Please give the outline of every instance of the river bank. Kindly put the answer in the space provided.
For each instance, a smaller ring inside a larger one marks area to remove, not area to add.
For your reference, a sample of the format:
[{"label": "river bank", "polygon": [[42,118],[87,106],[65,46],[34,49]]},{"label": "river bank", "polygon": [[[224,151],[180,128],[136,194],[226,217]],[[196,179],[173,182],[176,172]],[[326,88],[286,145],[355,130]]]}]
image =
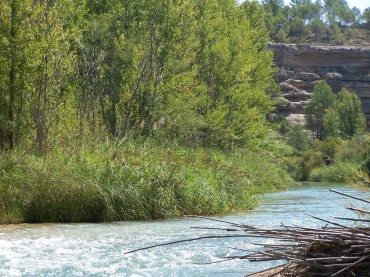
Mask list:
[{"label": "river bank", "polygon": [[59,148],[42,155],[33,155],[15,151],[11,153],[0,155],[0,224],[21,223],[70,222],[100,222],[130,220],[148,220],[180,217],[187,214],[205,215],[226,214],[250,209],[256,206],[256,195],[261,193],[284,190],[291,179],[271,153],[257,148],[247,148],[243,150],[224,151],[201,148],[188,148],[172,143],[168,144],[147,140],[128,142],[120,146],[111,142],[94,145],[71,146],[67,148]]},{"label": "river bank", "polygon": [[[176,220],[119,222],[98,224],[50,224],[20,225],[14,229],[10,228],[0,229],[0,275],[25,276],[37,276],[41,274],[52,275],[83,275],[140,276],[221,276],[233,277],[247,275],[277,265],[273,263],[251,263],[247,261],[236,260],[222,263],[206,264],[201,263],[216,262],[225,256],[239,253],[234,248],[257,249],[252,243],[260,242],[255,239],[241,239],[205,240],[163,247],[128,255],[123,255],[127,251],[154,244],[218,233],[218,231],[193,229],[190,227],[227,227],[224,224],[200,219],[174,219]],[[338,190],[356,195],[355,191],[343,185],[337,184],[318,184],[314,183],[291,187],[287,192],[268,193],[261,197],[260,204],[255,210],[216,218],[243,224],[268,228],[278,227],[281,222],[290,225],[296,225],[308,227],[321,227],[322,223],[306,216],[306,214],[318,215],[325,218],[340,215],[344,217],[355,217],[353,213],[345,209],[348,200],[338,195],[329,192],[328,188],[334,188]]]}]

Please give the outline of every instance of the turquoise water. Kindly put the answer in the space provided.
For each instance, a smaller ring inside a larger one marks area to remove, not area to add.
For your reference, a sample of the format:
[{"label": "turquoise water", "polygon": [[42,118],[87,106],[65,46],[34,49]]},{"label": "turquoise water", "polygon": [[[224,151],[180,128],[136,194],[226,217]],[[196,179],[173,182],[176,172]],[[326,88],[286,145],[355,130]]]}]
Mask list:
[{"label": "turquoise water", "polygon": [[[229,227],[225,224],[201,219],[191,219],[172,220],[147,222],[123,222],[92,224],[58,224],[24,225],[0,227],[0,276],[241,276],[267,268],[275,264],[267,263],[252,263],[241,260],[236,260],[208,265],[199,264],[219,261],[225,256],[239,253],[231,248],[256,249],[252,242],[262,242],[257,239],[209,239],[156,248],[125,255],[125,252],[141,247],[181,239],[221,233],[220,231],[194,229],[190,227]],[[343,216],[354,217],[354,213],[344,208],[352,203],[364,208],[364,205],[328,191],[331,188],[363,197],[361,193],[339,184],[306,184],[301,186],[295,186],[286,192],[267,194],[261,197],[261,204],[255,211],[214,218],[256,226],[271,228],[279,226],[281,222],[288,225],[295,225],[317,227],[325,224],[306,215],[310,214],[331,220],[333,216]],[[262,240],[267,243],[274,240]]]}]

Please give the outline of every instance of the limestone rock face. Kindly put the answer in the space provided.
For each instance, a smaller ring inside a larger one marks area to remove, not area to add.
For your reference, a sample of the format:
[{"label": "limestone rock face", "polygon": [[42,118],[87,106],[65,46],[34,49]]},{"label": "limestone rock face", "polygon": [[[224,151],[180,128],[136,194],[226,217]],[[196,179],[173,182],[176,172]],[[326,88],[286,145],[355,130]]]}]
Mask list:
[{"label": "limestone rock face", "polygon": [[283,100],[278,106],[277,113],[284,115],[291,124],[304,123],[302,120],[303,108],[309,101],[310,95],[313,91],[314,86],[321,80],[326,80],[335,92],[339,91],[344,87],[354,92],[360,97],[365,115],[370,125],[370,47],[319,46],[271,43],[268,47],[274,54],[274,60],[279,69],[275,77],[281,88]]}]

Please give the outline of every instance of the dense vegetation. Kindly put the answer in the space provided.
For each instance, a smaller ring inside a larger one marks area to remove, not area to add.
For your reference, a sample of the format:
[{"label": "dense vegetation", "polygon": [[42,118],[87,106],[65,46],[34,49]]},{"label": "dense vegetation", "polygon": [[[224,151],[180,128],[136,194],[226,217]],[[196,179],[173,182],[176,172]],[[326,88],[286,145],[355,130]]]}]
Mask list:
[{"label": "dense vegetation", "polygon": [[94,221],[162,218],[190,214],[206,214],[223,213],[250,208],[255,202],[252,195],[259,192],[284,188],[289,180],[278,159],[288,148],[278,141],[265,116],[275,107],[270,95],[276,91],[273,79],[272,54],[265,50],[270,37],[264,25],[264,9],[256,2],[238,5],[232,0],[212,1],[180,0],[172,1],[112,0],[99,1],[91,0],[4,0],[0,5],[0,223],[17,222]]},{"label": "dense vegetation", "polygon": [[[321,82],[314,87],[314,92],[311,96],[311,101],[304,110],[306,126],[288,126],[284,120],[280,123],[279,130],[288,143],[295,149],[295,153],[287,159],[287,167],[294,179],[304,181],[321,181],[363,183],[369,185],[370,169],[370,137],[366,130],[366,122],[359,99],[355,93],[344,88],[339,93],[335,94],[326,82]],[[345,0],[325,0],[321,1],[303,0],[292,0],[287,7],[282,0],[263,0],[262,5],[266,14],[265,21],[272,41],[288,43],[299,43],[341,45],[369,45],[370,15],[370,7],[361,12],[357,7],[350,8]]]},{"label": "dense vegetation", "polygon": [[350,8],[346,0],[315,0],[291,0],[289,5],[284,5],[284,0],[263,0],[263,6],[266,13],[266,23],[272,40],[276,42],[289,43],[298,43],[335,44],[369,45],[370,15],[370,7],[361,12],[357,7]]},{"label": "dense vegetation", "polygon": [[115,145],[108,141],[97,146],[82,146],[59,149],[51,154],[39,157],[22,153],[3,155],[0,164],[0,223],[39,222],[66,222],[158,219],[191,214],[205,215],[210,214],[221,214],[250,209],[256,204],[255,194],[274,190],[284,189],[289,179],[276,161],[264,151],[257,149],[235,150],[230,153],[222,153],[216,150],[194,149],[172,144],[163,145],[159,143],[147,140],[126,143],[120,146]]},{"label": "dense vegetation", "polygon": [[[274,67],[271,53],[266,50],[268,41],[301,41],[313,34],[318,42],[326,39],[339,43],[349,26],[365,27],[369,25],[368,9],[360,16],[357,10],[349,10],[345,2],[324,1],[324,6],[308,1],[294,1],[290,7],[284,7],[281,1],[245,2],[239,5],[234,0],[184,0],[147,2],[143,0],[82,0],[77,2],[72,0],[3,0],[0,4],[0,223],[102,221],[167,218],[189,214],[218,214],[247,209],[255,206],[254,194],[285,188],[290,180],[287,171],[298,180],[342,180],[369,168],[369,137],[363,131],[363,121],[356,96],[345,90],[335,96],[324,82],[319,84],[306,111],[308,127],[317,135],[313,143],[301,126],[290,127],[286,143],[265,116],[274,109],[275,102],[271,99],[279,92],[273,79]],[[344,164],[350,173],[340,179],[327,177]],[[323,28],[319,33],[314,27],[316,23]]]},{"label": "dense vegetation", "polygon": [[255,3],[238,6],[232,1],[159,1],[150,5],[143,1],[82,1],[77,4],[70,0],[48,1],[30,1],[10,0],[1,2],[0,10],[1,30],[0,52],[1,62],[0,87],[2,92],[0,100],[1,109],[0,149],[12,149],[18,146],[37,148],[40,152],[66,141],[108,134],[113,137],[130,137],[157,135],[172,139],[176,138],[190,144],[225,147],[237,144],[242,145],[252,138],[263,138],[268,132],[265,115],[274,108],[267,92],[273,86],[271,53],[265,51],[269,37],[263,26],[263,10]]},{"label": "dense vegetation", "polygon": [[348,181],[357,182],[362,180],[368,182],[370,174],[370,136],[366,129],[366,120],[362,110],[360,100],[356,94],[343,88],[338,94],[334,94],[330,86],[323,80],[315,86],[310,103],[305,107],[306,126],[315,139],[310,139],[308,134],[303,127],[298,125],[291,127],[287,135],[287,142],[296,149],[296,156],[289,161],[291,171],[295,179],[301,180],[320,181],[344,182]]}]

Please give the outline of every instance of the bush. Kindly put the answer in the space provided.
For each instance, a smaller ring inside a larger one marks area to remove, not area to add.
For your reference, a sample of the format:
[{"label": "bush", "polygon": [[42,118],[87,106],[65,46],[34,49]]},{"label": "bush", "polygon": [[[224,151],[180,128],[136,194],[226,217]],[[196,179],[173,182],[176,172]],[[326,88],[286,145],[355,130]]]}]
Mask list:
[{"label": "bush", "polygon": [[295,157],[290,163],[289,172],[294,179],[299,180],[321,181],[346,182],[351,179],[355,179],[357,175],[369,175],[370,169],[370,151],[369,134],[365,134],[363,135],[356,136],[347,141],[343,141],[337,138],[329,137],[322,141],[316,140],[308,151],[303,152],[301,157]]},{"label": "bush", "polygon": [[335,155],[335,159],[342,162],[348,162],[353,161],[357,163],[366,163],[367,157],[370,157],[370,135],[368,134],[364,134],[366,135],[356,136],[352,138],[346,143],[344,147],[340,147]]},{"label": "bush", "polygon": [[331,165],[323,167],[315,168],[310,172],[308,179],[308,181],[317,182],[347,182],[350,177],[356,172],[356,165],[352,164],[336,163]]},{"label": "bush", "polygon": [[335,154],[342,142],[336,138],[330,137],[323,141],[317,140],[316,139],[313,143],[310,149],[302,153],[302,157],[300,159],[299,163],[299,167],[295,175],[298,180],[303,181],[308,180],[312,170],[316,168],[320,168],[326,165],[329,165],[333,163],[335,159]]}]

